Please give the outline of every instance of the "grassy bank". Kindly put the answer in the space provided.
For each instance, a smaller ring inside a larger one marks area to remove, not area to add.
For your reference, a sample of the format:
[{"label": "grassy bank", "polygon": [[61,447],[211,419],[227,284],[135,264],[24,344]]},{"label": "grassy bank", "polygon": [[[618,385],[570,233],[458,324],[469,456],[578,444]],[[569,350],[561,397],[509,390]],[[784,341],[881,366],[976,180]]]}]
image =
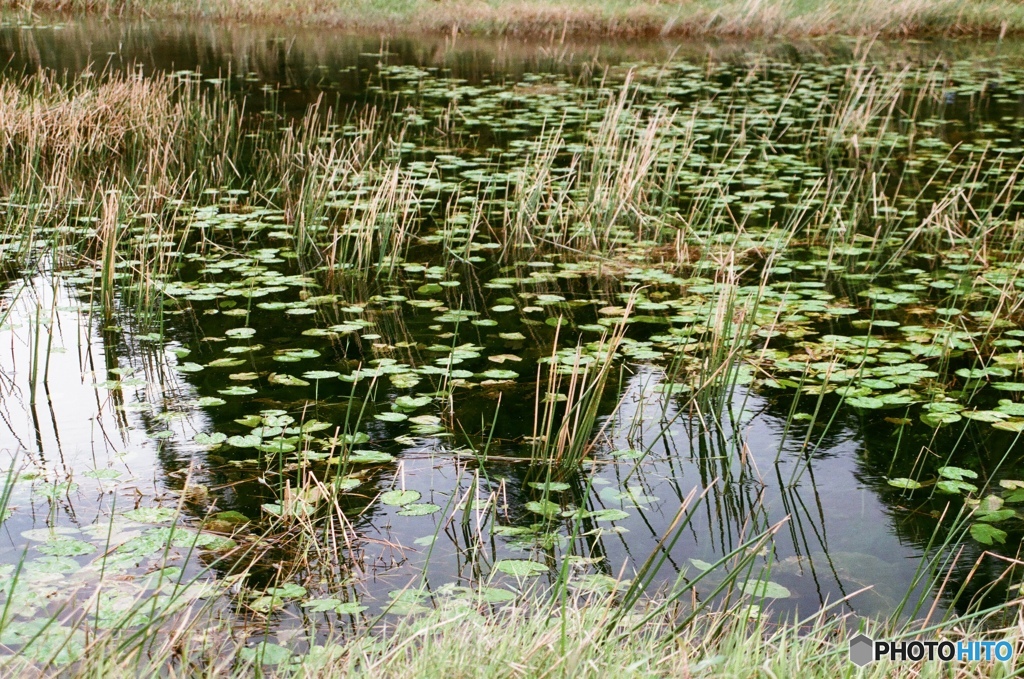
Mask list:
[{"label": "grassy bank", "polygon": [[809,37],[835,34],[905,36],[1002,35],[1024,32],[1024,6],[1009,0],[978,0],[968,3],[951,0],[900,0],[891,3],[880,0],[705,0],[660,2],[656,0],[303,0],[287,4],[268,0],[211,0],[202,4],[177,0],[1,0],[0,8],[30,12],[86,13],[109,17],[188,17],[250,23],[295,23],[323,25],[358,31],[456,33],[541,37],[557,39],[567,37],[675,37],[698,36],[743,37]]},{"label": "grassy bank", "polygon": [[[269,641],[253,645],[233,641],[227,625],[200,626],[201,618],[135,642],[130,651],[110,637],[101,636],[88,645],[81,660],[64,668],[60,676],[114,678],[155,674],[168,677],[313,677],[326,676],[411,678],[418,677],[553,677],[596,678],[613,674],[626,678],[684,677],[883,677],[900,676],[961,678],[1017,676],[1011,663],[987,662],[944,663],[879,661],[861,670],[848,660],[848,639],[858,633],[855,620],[820,615],[796,625],[779,625],[735,612],[703,615],[684,629],[675,628],[675,616],[663,613],[640,625],[613,622],[615,607],[606,601],[591,601],[586,605],[514,604],[495,612],[466,601],[426,613],[405,617],[361,631],[335,634],[301,654]],[[918,640],[1006,639],[1020,649],[1020,622],[982,634],[976,620],[921,629],[910,626],[864,629],[875,638]],[[38,664],[15,656],[0,663],[7,676],[53,676]]]}]

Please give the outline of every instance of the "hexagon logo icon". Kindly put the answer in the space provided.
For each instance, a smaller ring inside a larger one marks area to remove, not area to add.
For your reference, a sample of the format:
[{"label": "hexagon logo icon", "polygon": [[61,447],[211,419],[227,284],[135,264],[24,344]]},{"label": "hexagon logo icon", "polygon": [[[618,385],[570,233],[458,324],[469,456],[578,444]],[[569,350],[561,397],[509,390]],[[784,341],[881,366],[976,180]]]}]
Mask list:
[{"label": "hexagon logo icon", "polygon": [[859,634],[849,640],[849,655],[850,661],[859,667],[863,667],[874,661],[873,651],[874,641],[869,637],[864,634]]}]

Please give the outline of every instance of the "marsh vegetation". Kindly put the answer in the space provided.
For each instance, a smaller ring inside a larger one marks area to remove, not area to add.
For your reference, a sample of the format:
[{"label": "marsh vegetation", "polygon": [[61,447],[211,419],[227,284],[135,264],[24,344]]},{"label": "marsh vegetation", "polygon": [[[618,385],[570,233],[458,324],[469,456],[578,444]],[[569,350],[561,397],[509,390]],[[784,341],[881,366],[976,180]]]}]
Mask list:
[{"label": "marsh vegetation", "polygon": [[197,3],[174,0],[1,0],[0,9],[28,16],[44,13],[126,19],[186,19],[253,24],[323,26],[367,33],[396,31],[451,35],[525,36],[559,40],[568,38],[765,37],[779,36],[804,38],[839,34],[889,37],[986,36],[1003,38],[1024,31],[1024,10],[1015,0],[900,0],[894,3],[877,0],[491,0],[304,0],[286,3],[269,0],[213,0]]},{"label": "marsh vegetation", "polygon": [[[236,53],[179,27],[190,54],[221,53],[220,64],[112,58],[106,67],[54,68],[66,49],[76,65],[75,28],[0,26],[0,41],[15,54],[0,84],[0,380],[3,466],[0,642],[5,672],[76,675],[353,672],[372,676],[594,674],[625,670],[640,676],[850,673],[844,638],[861,627],[879,634],[1020,637],[1024,403],[1024,223],[1021,54],[983,44],[962,58],[894,46],[739,48],[658,58],[555,51],[541,64],[460,49],[457,44],[340,42],[338,55],[282,51],[280,43],[255,40]],[[1013,666],[967,662],[954,670],[917,663],[920,674],[1012,674]]]}]

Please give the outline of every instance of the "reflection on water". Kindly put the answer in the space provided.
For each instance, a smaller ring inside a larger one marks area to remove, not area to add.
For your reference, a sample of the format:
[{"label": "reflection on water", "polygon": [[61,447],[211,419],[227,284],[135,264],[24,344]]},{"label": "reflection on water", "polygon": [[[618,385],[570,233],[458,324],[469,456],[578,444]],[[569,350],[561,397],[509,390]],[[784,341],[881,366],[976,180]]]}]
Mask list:
[{"label": "reflection on water", "polygon": [[[343,552],[361,602],[379,602],[424,574],[428,589],[477,580],[499,559],[540,555],[554,565],[572,554],[584,572],[625,579],[660,545],[685,497],[696,491],[703,499],[681,538],[664,551],[669,567],[660,575],[663,587],[682,573],[692,577],[760,532],[779,525],[777,534],[754,568],[793,594],[774,603],[775,611],[810,610],[851,597],[844,607],[863,615],[887,615],[912,590],[912,605],[932,606],[918,570],[935,521],[919,507],[908,513],[871,458],[870,446],[892,447],[855,416],[841,413],[824,432],[786,425],[791,400],[739,390],[718,426],[704,427],[699,414],[679,410],[681,398],[663,398],[664,369],[641,363],[624,366],[619,389],[605,397],[603,422],[592,474],[570,477],[557,502],[594,512],[620,511],[612,521],[587,521],[576,539],[565,520],[546,525],[527,503],[544,500],[544,490],[529,486],[529,466],[518,461],[534,414],[519,407],[533,386],[454,395],[456,427],[399,444],[407,424],[367,419],[368,447],[394,454],[398,464],[360,472],[361,485],[345,499],[352,535]],[[204,361],[234,323],[217,314],[196,316],[183,328],[170,323],[166,336],[180,338],[164,347],[125,328],[106,329],[74,287],[47,275],[8,287],[9,317],[3,331],[5,388],[3,450],[18,459],[30,481],[17,484],[5,533],[12,559],[19,558],[27,531],[50,526],[101,526],[118,509],[158,504],[175,507],[187,487],[205,489],[203,498],[187,498],[196,517],[229,509],[254,518],[278,493],[255,470],[250,450],[196,445],[197,433],[243,433],[238,419],[277,406],[297,417],[343,423],[352,387],[334,379],[319,386],[318,403],[297,397],[304,389],[279,386],[214,407],[196,407],[231,383],[223,372],[180,373],[173,369],[175,362]],[[259,337],[285,348],[299,337],[294,319],[269,315],[249,321]],[[380,492],[398,487],[443,510],[423,516],[403,516],[403,507],[371,502]],[[322,354],[311,369],[360,364],[359,349],[306,342]],[[533,372],[547,336],[543,333],[516,347],[521,374]],[[462,444],[492,436],[489,461],[481,465]],[[434,335],[413,313],[402,322],[411,339],[424,332],[421,347]],[[241,368],[264,374],[276,368],[256,349]],[[271,582],[278,572],[272,561],[254,566],[252,580]],[[802,453],[807,436],[821,437],[811,459]],[[954,577],[963,577],[974,559],[964,554]],[[372,400],[384,406],[396,396],[379,390]],[[37,492],[42,485],[61,487],[55,498]],[[49,344],[49,365],[33,360]],[[113,470],[118,476],[89,478],[94,470]],[[491,343],[490,351],[510,351],[506,343]],[[484,537],[498,525],[500,539]]]}]

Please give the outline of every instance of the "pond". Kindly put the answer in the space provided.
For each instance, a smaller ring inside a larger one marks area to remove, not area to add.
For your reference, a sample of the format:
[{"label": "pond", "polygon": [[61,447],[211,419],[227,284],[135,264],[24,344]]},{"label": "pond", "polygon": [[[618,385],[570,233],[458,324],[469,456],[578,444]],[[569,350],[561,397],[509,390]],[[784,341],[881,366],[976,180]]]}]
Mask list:
[{"label": "pond", "polygon": [[181,106],[200,105],[221,136],[180,159],[190,179],[164,186],[138,181],[144,161],[113,143],[97,151],[4,151],[1,254],[5,289],[0,306],[0,444],[7,476],[3,529],[4,645],[44,638],[40,659],[73,659],[85,628],[137,627],[197,612],[236,619],[239,633],[299,650],[326,631],[473,596],[493,606],[561,586],[573,592],[685,596],[691,607],[744,601],[751,615],[807,616],[824,607],[872,617],[934,617],[1000,603],[1019,593],[1024,481],[1024,345],[1020,168],[1024,103],[1018,46],[990,43],[940,45],[514,44],[419,38],[391,39],[160,24],[74,23],[0,28],[8,82],[66,71],[84,96],[106,78],[161,79]]}]

